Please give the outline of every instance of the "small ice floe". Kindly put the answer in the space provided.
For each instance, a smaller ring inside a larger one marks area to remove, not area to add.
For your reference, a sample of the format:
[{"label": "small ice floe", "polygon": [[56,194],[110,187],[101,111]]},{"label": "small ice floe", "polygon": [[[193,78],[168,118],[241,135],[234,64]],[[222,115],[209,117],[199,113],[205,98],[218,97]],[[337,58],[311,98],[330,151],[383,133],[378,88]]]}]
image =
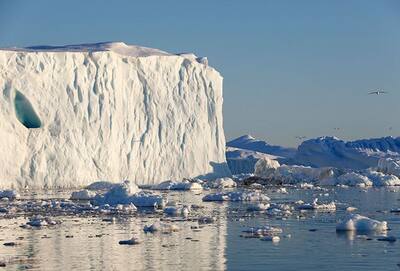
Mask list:
[{"label": "small ice floe", "polygon": [[20,198],[20,197],[19,193],[15,190],[9,189],[5,190],[0,190],[0,199],[5,199],[7,198],[9,200],[14,200]]},{"label": "small ice floe", "polygon": [[89,200],[93,199],[96,195],[97,194],[93,192],[85,189],[83,190],[72,192],[72,193],[70,197],[71,200]]},{"label": "small ice floe", "polygon": [[228,177],[224,177],[222,178],[218,178],[214,180],[209,180],[206,184],[208,188],[215,189],[220,189],[235,188],[237,185],[237,183],[232,179]]},{"label": "small ice floe", "polygon": [[161,232],[162,233],[169,233],[176,232],[180,230],[179,227],[173,224],[169,224],[157,222],[156,222],[151,225],[147,226],[146,224],[144,227],[144,232],[149,233]]},{"label": "small ice floe", "polygon": [[135,245],[140,243],[139,239],[138,238],[134,236],[135,237],[131,237],[133,238],[127,240],[123,240],[119,241],[119,244],[122,245]]},{"label": "small ice floe", "polygon": [[281,187],[277,189],[274,191],[274,192],[282,194],[288,194],[288,192],[286,188],[285,187]]},{"label": "small ice floe", "polygon": [[126,213],[130,213],[135,212],[137,211],[137,207],[132,203],[128,204],[124,204],[126,205],[120,204],[116,205],[115,208],[117,211],[121,211]]},{"label": "small ice floe", "polygon": [[103,195],[96,195],[91,202],[95,205],[103,205],[108,204],[114,206],[120,204],[128,204],[132,203],[137,207],[152,207],[161,208],[165,206],[165,202],[163,198],[159,195],[155,195],[151,193],[147,192],[139,192],[139,189],[137,187],[133,186],[126,182],[115,185]]},{"label": "small ice floe", "polygon": [[292,211],[294,210],[294,207],[288,204],[283,203],[279,204],[273,203],[267,211],[267,214],[271,216],[288,216],[292,215]]},{"label": "small ice floe", "polygon": [[[277,227],[267,226],[265,226],[261,227],[252,227],[242,231],[247,234],[241,237],[250,238],[254,238],[271,237],[271,238],[278,235],[282,233],[282,229]],[[271,241],[273,240],[268,240]]]},{"label": "small ice floe", "polygon": [[297,206],[297,209],[302,210],[307,210],[324,211],[335,211],[336,209],[336,204],[333,202],[325,204],[319,204],[318,202],[318,198],[315,198],[312,204],[308,203],[304,204],[304,203]]},{"label": "small ice floe", "polygon": [[369,232],[382,232],[387,230],[388,229],[386,221],[380,221],[356,214],[351,214],[350,216],[343,221],[340,221],[336,226],[336,231],[348,231]]},{"label": "small ice floe", "polygon": [[190,211],[190,206],[184,206],[181,208],[173,206],[168,206],[163,209],[164,214],[171,216],[181,216],[186,217],[189,215]]},{"label": "small ice floe", "polygon": [[368,177],[358,173],[354,172],[349,172],[351,173],[346,173],[341,175],[337,178],[330,179],[330,183],[323,183],[321,184],[328,185],[339,185],[337,184],[343,185],[359,187],[369,187],[373,185],[373,183]]},{"label": "small ice floe", "polygon": [[129,201],[135,205],[135,206],[140,207],[147,207],[162,208],[164,207],[166,203],[164,199],[159,195],[155,195],[150,193],[142,192],[134,195],[130,197]]},{"label": "small ice floe", "polygon": [[276,243],[280,241],[280,237],[278,236],[266,236],[259,239],[262,241],[270,241],[274,243]]},{"label": "small ice floe", "polygon": [[60,222],[52,219],[48,217],[37,216],[29,218],[29,221],[25,224],[32,227],[40,227],[49,226],[53,225],[60,224]]},{"label": "small ice floe", "polygon": [[270,204],[266,203],[254,203],[256,204],[252,204],[248,206],[247,211],[252,212],[259,212],[264,211],[270,207]]},{"label": "small ice floe", "polygon": [[299,188],[304,189],[313,189],[314,187],[314,185],[310,183],[300,183],[298,186]]},{"label": "small ice floe", "polygon": [[257,191],[249,191],[251,192],[243,191],[235,191],[233,192],[222,192],[209,194],[203,197],[202,201],[254,201],[267,202],[271,199],[265,195]]},{"label": "small ice floe", "polygon": [[190,191],[202,191],[203,188],[202,185],[196,182],[190,182],[189,180],[185,180],[181,182],[172,181],[168,180],[170,181],[165,181],[151,187],[151,189],[158,190],[171,190]]}]

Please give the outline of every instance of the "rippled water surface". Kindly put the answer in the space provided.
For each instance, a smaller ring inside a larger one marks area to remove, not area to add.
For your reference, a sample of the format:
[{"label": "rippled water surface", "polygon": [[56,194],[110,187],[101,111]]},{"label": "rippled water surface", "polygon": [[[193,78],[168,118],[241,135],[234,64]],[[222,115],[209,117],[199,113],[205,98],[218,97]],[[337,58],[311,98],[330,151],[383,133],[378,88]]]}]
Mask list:
[{"label": "rippled water surface", "polygon": [[[269,217],[265,214],[259,213],[254,214],[246,212],[247,203],[202,203],[201,198],[207,191],[198,196],[188,192],[176,192],[164,194],[167,198],[185,204],[191,203],[205,206],[200,215],[212,215],[218,218],[215,223],[203,225],[197,229],[197,221],[174,221],[182,230],[171,234],[145,234],[142,227],[160,219],[160,214],[142,211],[139,215],[117,219],[114,223],[102,221],[102,217],[60,217],[63,223],[54,227],[39,229],[25,229],[18,226],[27,222],[25,217],[0,220],[1,243],[13,241],[17,246],[0,246],[0,259],[8,263],[4,270],[198,270],[381,270],[400,270],[400,240],[392,243],[378,241],[375,235],[337,234],[335,230],[336,221],[346,216],[345,206],[353,206],[358,208],[357,213],[379,220],[386,220],[391,230],[386,234],[400,238],[400,215],[388,211],[400,207],[400,194],[398,189],[374,189],[362,190],[354,188],[348,189],[335,188],[328,191],[288,189],[289,194],[280,194],[265,190],[272,202],[292,202],[300,199],[310,203],[315,197],[327,202],[334,200],[338,202],[338,210],[333,213],[306,212],[300,219],[295,215],[283,220],[278,217]],[[284,229],[280,243],[265,242],[255,238],[242,238],[242,232],[245,228],[266,225],[278,226]],[[119,240],[130,239],[135,232],[142,243],[131,246],[118,245]],[[25,195],[26,198],[51,198],[55,195],[42,195]],[[291,238],[285,238],[289,233]],[[61,195],[67,196],[67,192]]]}]

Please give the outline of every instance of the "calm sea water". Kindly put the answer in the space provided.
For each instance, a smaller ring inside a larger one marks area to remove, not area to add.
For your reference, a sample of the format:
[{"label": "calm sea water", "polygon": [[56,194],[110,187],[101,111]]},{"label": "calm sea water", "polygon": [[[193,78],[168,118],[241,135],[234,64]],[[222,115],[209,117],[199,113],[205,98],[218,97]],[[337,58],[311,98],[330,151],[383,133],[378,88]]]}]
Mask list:
[{"label": "calm sea water", "polygon": [[[0,245],[0,260],[5,260],[7,265],[3,270],[193,270],[362,270],[400,270],[400,240],[393,243],[378,241],[374,235],[368,237],[349,234],[337,234],[335,230],[336,221],[346,216],[345,207],[349,205],[359,208],[357,213],[381,220],[386,220],[391,229],[387,234],[400,238],[400,215],[388,212],[391,208],[400,208],[400,191],[389,189],[374,189],[362,190],[354,188],[346,189],[336,188],[324,191],[288,189],[290,194],[280,194],[267,191],[273,202],[289,202],[301,199],[307,202],[316,197],[323,201],[335,200],[340,204],[336,213],[324,213],[308,212],[305,219],[290,218],[283,220],[261,214],[250,214],[246,211],[247,203],[205,203],[201,202],[202,195],[194,195],[189,192],[168,193],[168,198],[181,203],[193,203],[205,206],[204,214],[217,216],[217,222],[195,229],[197,222],[189,221],[174,222],[182,229],[174,234],[145,234],[142,227],[159,219],[153,214],[142,214],[138,216],[118,220],[114,223],[104,222],[98,217],[85,218],[77,217],[62,217],[63,223],[52,228],[36,229],[23,229],[18,226],[26,222],[26,218],[0,219],[0,242],[16,241],[18,245],[11,247]],[[291,238],[282,238],[279,243],[265,242],[258,239],[240,237],[244,228],[265,225],[279,226],[284,230],[283,235],[291,234]],[[137,234],[142,243],[132,246],[120,246],[117,241],[131,238],[133,233]],[[51,195],[37,195],[36,197],[51,197]]]}]

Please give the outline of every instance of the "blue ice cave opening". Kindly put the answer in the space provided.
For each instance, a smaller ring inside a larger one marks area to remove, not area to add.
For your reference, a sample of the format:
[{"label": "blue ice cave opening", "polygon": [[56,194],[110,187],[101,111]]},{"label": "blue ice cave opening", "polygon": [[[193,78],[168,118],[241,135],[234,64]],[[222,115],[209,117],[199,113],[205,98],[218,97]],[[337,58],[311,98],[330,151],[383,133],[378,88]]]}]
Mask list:
[{"label": "blue ice cave opening", "polygon": [[14,102],[15,110],[17,118],[26,128],[40,128],[42,124],[40,119],[33,108],[30,102],[21,92],[17,91],[16,92]]}]

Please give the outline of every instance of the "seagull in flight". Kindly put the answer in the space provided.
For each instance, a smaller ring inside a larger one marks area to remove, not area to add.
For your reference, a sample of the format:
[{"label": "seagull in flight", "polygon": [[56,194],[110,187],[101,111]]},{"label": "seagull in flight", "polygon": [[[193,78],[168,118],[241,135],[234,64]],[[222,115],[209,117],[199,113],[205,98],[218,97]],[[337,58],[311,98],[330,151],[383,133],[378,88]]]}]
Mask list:
[{"label": "seagull in flight", "polygon": [[368,93],[369,95],[373,94],[378,95],[383,94],[387,94],[388,92],[381,90],[376,90],[378,91],[373,91]]}]

